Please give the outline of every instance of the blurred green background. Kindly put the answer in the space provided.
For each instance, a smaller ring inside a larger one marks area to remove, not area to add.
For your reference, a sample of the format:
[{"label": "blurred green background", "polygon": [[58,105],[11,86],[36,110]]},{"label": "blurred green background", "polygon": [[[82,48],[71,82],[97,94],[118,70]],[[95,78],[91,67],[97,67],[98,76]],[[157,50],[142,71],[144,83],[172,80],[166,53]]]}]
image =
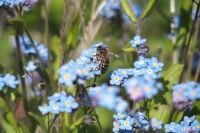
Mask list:
[{"label": "blurred green background", "polygon": [[[147,39],[147,44],[150,48],[150,52],[149,56],[156,56],[165,64],[165,68],[173,63],[172,60],[172,56],[173,46],[171,41],[166,37],[170,32],[170,13],[169,0],[156,0],[153,10],[149,16],[141,23],[141,36]],[[31,10],[24,13],[23,18],[30,32],[34,39],[45,44],[51,44],[53,53],[59,49],[59,44],[55,43],[55,38],[59,38],[63,14],[64,2],[63,0],[52,0],[48,2],[48,7],[45,7],[45,1],[40,0],[38,4]],[[102,18],[102,24],[94,39],[90,40],[94,43],[100,41],[104,42],[108,45],[111,52],[119,56],[119,58],[112,57],[111,62],[109,69],[98,81],[99,83],[108,81],[111,72],[116,69],[121,67],[126,68],[131,66],[129,59],[131,53],[125,53],[123,49],[133,37],[135,34],[135,25],[132,23],[124,25],[119,18],[111,19]],[[76,51],[81,42],[81,38],[84,34],[84,29],[80,15],[80,7],[76,4],[82,1],[78,1],[70,0],[67,11],[66,38],[67,42],[71,44],[68,48],[67,55],[65,61],[66,62],[73,58],[77,57],[77,53],[73,52]],[[6,13],[1,10],[0,13],[0,63],[6,70],[10,72],[17,73],[18,64],[14,47],[14,40],[12,36],[12,28],[7,24]],[[191,17],[192,7],[192,3],[188,0],[176,0],[176,15],[180,16],[180,25],[177,37],[185,33],[188,34],[191,27],[192,21]],[[100,120],[106,132],[111,132],[112,126],[112,112],[101,108],[96,110],[99,115]],[[92,5],[93,0],[87,0],[82,10],[85,25],[87,25],[90,19],[90,16]],[[177,41],[177,48],[179,52],[179,61],[181,62],[183,42],[183,38],[179,37],[181,38]],[[191,63],[193,54],[196,50],[199,45],[199,40],[197,40],[195,45],[194,43],[189,50],[191,57],[188,61],[188,63]],[[185,80],[193,79],[190,67],[187,70],[187,75],[185,76]],[[134,3],[137,3],[142,9],[145,4],[145,0],[134,0]],[[70,43],[68,40],[71,33],[75,36]],[[48,39],[46,34],[48,30]],[[81,50],[80,49],[78,53],[79,55]],[[77,30],[77,24],[79,25]]]}]

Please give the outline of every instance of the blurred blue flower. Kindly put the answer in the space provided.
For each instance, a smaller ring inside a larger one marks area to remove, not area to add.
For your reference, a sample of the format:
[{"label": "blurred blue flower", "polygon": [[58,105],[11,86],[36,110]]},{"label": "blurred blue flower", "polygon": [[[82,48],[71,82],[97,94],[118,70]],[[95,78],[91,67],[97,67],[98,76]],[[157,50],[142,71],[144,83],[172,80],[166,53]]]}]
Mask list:
[{"label": "blurred blue flower", "polygon": [[180,125],[174,122],[169,123],[171,124],[166,124],[165,127],[165,131],[168,132],[174,133],[179,132],[179,129]]},{"label": "blurred blue flower", "polygon": [[200,130],[200,123],[196,120],[194,120],[191,125],[192,130],[195,132],[199,132]]},{"label": "blurred blue flower", "polygon": [[89,93],[88,93],[92,101],[92,105],[95,106],[99,105],[100,106],[108,109],[114,111],[120,112],[124,112],[128,107],[128,103],[119,96],[118,97],[119,92],[119,88],[113,86],[109,86],[105,84],[100,85],[102,86],[90,87],[89,89]]},{"label": "blurred blue flower", "polygon": [[35,4],[39,1],[37,0],[25,0],[23,4],[23,6],[29,9],[33,7],[35,5],[37,5]]},{"label": "blurred blue flower", "polygon": [[13,8],[14,6],[18,6],[23,4],[24,2],[24,0],[0,0],[0,6],[7,6],[5,7]]},{"label": "blurred blue flower", "polygon": [[111,77],[110,84],[115,85],[120,85],[123,79],[123,76],[122,75],[118,75],[118,73],[116,72],[114,73],[112,73]]},{"label": "blurred blue flower", "polygon": [[66,94],[63,90],[62,92],[57,93],[59,92],[57,92],[53,94],[53,95],[48,97],[48,100],[51,101],[55,101],[55,102],[60,100],[61,95],[62,96],[66,96]]},{"label": "blurred blue flower", "polygon": [[112,130],[114,133],[118,133],[120,128],[120,125],[118,121],[114,121],[113,124],[113,129]]},{"label": "blurred blue flower", "polygon": [[100,15],[109,19],[115,16],[117,12],[118,9],[119,11],[121,7],[120,6],[120,0],[108,0],[104,1],[106,2],[100,13]]},{"label": "blurred blue flower", "polygon": [[132,47],[137,48],[137,46],[142,45],[144,45],[146,41],[146,39],[140,39],[142,38],[138,35],[134,37],[133,40],[130,41],[130,45],[131,43]]},{"label": "blurred blue flower", "polygon": [[59,82],[59,83],[63,84],[67,86],[71,86],[77,77],[75,76],[77,76],[73,70],[70,70],[66,71],[60,75]]},{"label": "blurred blue flower", "polygon": [[179,133],[188,133],[195,132],[195,133],[200,131],[200,123],[196,120],[195,116],[187,117],[189,116],[184,116],[184,118],[180,123],[179,125],[179,123],[171,122],[170,124],[166,124],[165,126],[165,130],[166,132]]},{"label": "blurred blue flower", "polygon": [[[139,60],[134,62],[134,67],[138,69],[144,68],[147,67],[148,64],[147,63],[149,62],[147,59],[142,56],[139,56]],[[147,62],[147,61],[148,61],[148,62]]]},{"label": "blurred blue flower", "polygon": [[19,79],[18,81],[15,76],[10,74],[6,74],[3,78],[5,85],[9,87],[14,89],[15,88],[16,88],[18,84],[19,86],[20,81],[19,83]]},{"label": "blurred blue flower", "polygon": [[48,105],[44,104],[46,105],[40,106],[38,107],[39,111],[43,114],[42,115],[48,114],[46,113],[49,113],[49,109]]},{"label": "blurred blue flower", "polygon": [[49,103],[48,105],[44,104],[46,105],[40,106],[38,107],[40,111],[43,115],[49,113],[58,114],[64,112],[70,113],[76,109],[78,108],[78,104],[75,100],[73,96],[69,95],[68,96],[65,92],[61,92],[59,93],[55,93],[51,96],[48,97]]},{"label": "blurred blue flower", "polygon": [[117,119],[115,120],[120,120],[126,118],[128,116],[124,113],[119,113],[118,111],[118,113],[113,115],[113,118]]},{"label": "blurred blue flower", "polygon": [[43,62],[46,64],[48,63],[48,48],[43,45],[44,44],[38,43],[37,47],[38,53]]},{"label": "blurred blue flower", "polygon": [[154,131],[160,129],[162,129],[162,121],[160,121],[154,118],[152,118],[150,124],[151,122],[151,126]]},{"label": "blurred blue flower", "polygon": [[155,57],[151,57],[153,58],[148,59],[148,62],[149,66],[148,67],[152,68],[154,72],[158,72],[162,71],[162,69],[164,65],[163,63],[159,62],[157,58]]},{"label": "blurred blue flower", "polygon": [[138,78],[131,78],[125,81],[124,85],[127,93],[128,93],[131,99],[137,102],[138,101],[143,100],[143,98],[151,99],[153,96],[157,94],[162,87],[162,84],[158,82],[157,81],[150,78],[140,77],[136,77]]},{"label": "blurred blue flower", "polygon": [[114,110],[114,109],[116,105],[116,100],[115,99],[117,98],[116,95],[108,94],[104,93],[102,94],[101,94],[99,98],[100,100],[99,101],[99,105],[102,107],[106,108],[110,110]]},{"label": "blurred blue flower", "polygon": [[35,54],[34,55],[38,53],[40,57],[43,62],[43,63],[47,64],[48,62],[48,48],[43,44],[36,41],[33,42],[36,47],[37,51],[36,53],[36,51],[30,39],[26,36],[20,36],[19,38],[20,46],[22,50],[23,53],[27,55],[31,54]]},{"label": "blurred blue flower", "polygon": [[33,61],[29,61],[26,67],[25,68],[27,72],[33,71],[37,69],[37,67],[34,63]]},{"label": "blurred blue flower", "polygon": [[[55,114],[59,114],[61,111],[59,106],[59,102],[51,101],[49,101],[49,105],[48,108],[49,112]],[[43,111],[45,110],[41,110]],[[45,112],[43,112],[43,113],[44,113]]]},{"label": "blurred blue flower", "polygon": [[180,17],[179,16],[175,16],[173,22],[174,20],[175,28],[179,28],[180,24]]},{"label": "blurred blue flower", "polygon": [[185,82],[187,83],[183,83],[177,84],[172,87],[173,93],[173,103],[174,101],[175,105],[179,105],[177,107],[181,105],[181,104],[188,103],[194,101],[198,99],[200,99],[200,84],[195,82]]},{"label": "blurred blue flower", "polygon": [[128,105],[127,101],[124,100],[120,97],[118,97],[116,101],[116,107],[115,108],[116,112],[124,112],[127,108],[128,110]]},{"label": "blurred blue flower", "polygon": [[60,105],[60,109],[62,112],[66,112],[71,113],[74,108],[75,110],[78,106],[78,104],[75,100],[74,97],[70,96],[65,96],[61,95],[59,105]]}]

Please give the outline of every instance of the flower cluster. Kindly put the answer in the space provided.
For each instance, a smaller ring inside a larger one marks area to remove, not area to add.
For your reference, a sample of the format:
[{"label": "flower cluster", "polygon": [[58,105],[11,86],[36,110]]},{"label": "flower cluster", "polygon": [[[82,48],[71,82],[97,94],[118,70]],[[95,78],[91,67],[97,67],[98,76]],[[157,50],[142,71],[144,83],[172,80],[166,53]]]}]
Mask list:
[{"label": "flower cluster", "polygon": [[128,103],[124,100],[123,101],[122,97],[118,96],[119,92],[119,88],[112,86],[108,86],[105,84],[103,84],[103,85],[95,87],[90,87],[89,92],[89,96],[92,100],[92,105],[95,106],[99,105],[100,106],[108,109],[114,111],[118,112],[122,112],[126,111],[128,107]]},{"label": "flower cluster", "polygon": [[145,50],[145,45],[146,39],[141,39],[140,36],[136,36],[130,43],[131,43],[132,47],[137,48],[139,49],[136,49],[139,55],[138,61],[137,59],[133,64],[134,68],[124,69],[119,69],[113,72],[111,76],[110,84],[115,85],[122,85],[126,79],[130,78],[131,77],[146,77],[154,79],[156,79],[160,78],[160,71],[161,73],[164,65],[164,64],[158,61],[159,60],[155,57],[149,58],[145,58],[144,55],[146,55]]},{"label": "flower cluster", "polygon": [[125,84],[126,91],[129,95],[132,100],[136,101],[136,102],[144,99],[145,98],[150,99],[159,92],[160,89],[162,89],[162,84],[158,82],[157,81],[150,78],[138,77],[139,78],[135,78],[127,79],[129,80],[125,81],[124,86]]},{"label": "flower cluster", "polygon": [[197,99],[200,99],[200,85],[199,83],[191,82],[185,82],[187,83],[183,83],[175,85],[172,87],[173,91],[173,101],[175,104],[175,106],[179,109],[185,108],[184,107],[193,104],[191,103]]},{"label": "flower cluster", "polygon": [[[47,64],[48,60],[48,50],[46,46],[44,44],[34,41],[34,44],[32,44],[31,40],[28,37],[24,36],[20,36],[19,39],[20,45],[22,50],[25,55],[36,55],[37,53],[37,51],[40,57],[43,62],[43,63]],[[36,50],[35,47],[32,45],[35,45],[36,46]]]},{"label": "flower cluster", "polygon": [[0,7],[3,6],[7,7],[12,8],[15,6],[23,6],[29,8],[30,8],[37,3],[38,0],[0,0]]},{"label": "flower cluster", "polygon": [[114,117],[113,127],[113,131],[114,133],[125,132],[135,132],[136,130],[141,131],[148,131],[152,128],[154,131],[162,129],[162,122],[154,118],[149,121],[145,115],[143,115],[145,114],[140,112],[137,112],[129,114],[122,113],[118,113],[112,117]]},{"label": "flower cluster", "polygon": [[58,114],[64,112],[70,113],[76,109],[78,108],[78,104],[75,100],[73,96],[69,95],[64,92],[59,92],[61,93],[56,93],[51,96],[48,97],[49,103],[49,105],[46,105],[46,104],[42,106],[39,106],[39,109],[40,111],[43,115],[49,113]]},{"label": "flower cluster", "polygon": [[18,81],[15,76],[10,74],[4,74],[6,75],[1,75],[0,78],[0,92],[4,87],[8,87],[14,89],[18,86],[16,85],[19,85],[20,81],[19,83],[19,79]]},{"label": "flower cluster", "polygon": [[142,56],[140,56],[138,61],[135,61],[134,64],[134,68],[128,69],[119,69],[113,72],[111,76],[110,84],[115,85],[120,85],[124,83],[124,79],[125,80],[131,77],[146,77],[154,79],[156,79],[160,77],[160,72],[161,72],[164,65],[162,64],[164,63],[159,62],[157,58],[155,57],[150,58],[146,58]]},{"label": "flower cluster", "polygon": [[200,124],[195,118],[195,116],[190,117],[186,116],[185,116],[183,120],[184,121],[182,121],[178,124],[179,123],[172,122],[168,124],[165,125],[165,132],[176,133],[190,133],[194,132],[196,133],[200,131]]},{"label": "flower cluster", "polygon": [[98,46],[107,48],[107,46],[101,42],[94,45],[93,45],[88,49],[82,52],[82,53],[78,59],[69,61],[69,62],[60,67],[59,72],[60,77],[59,78],[59,83],[63,84],[67,86],[71,86],[73,83],[84,84],[85,82],[85,80],[93,78],[96,75],[100,75],[101,73],[101,71],[99,67],[101,62],[96,60],[97,48],[100,47]]},{"label": "flower cluster", "polygon": [[102,9],[100,13],[100,15],[106,17],[107,18],[111,18],[115,16],[116,16],[117,12],[118,9],[119,11],[121,7],[120,6],[120,0],[106,0],[105,3],[106,1],[105,5]]}]

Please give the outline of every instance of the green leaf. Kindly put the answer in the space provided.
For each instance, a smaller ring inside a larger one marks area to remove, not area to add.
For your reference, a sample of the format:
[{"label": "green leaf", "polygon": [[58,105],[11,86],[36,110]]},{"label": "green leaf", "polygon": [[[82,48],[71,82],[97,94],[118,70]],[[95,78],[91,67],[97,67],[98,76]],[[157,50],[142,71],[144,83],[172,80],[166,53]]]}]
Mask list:
[{"label": "green leaf", "polygon": [[71,122],[70,124],[71,117],[71,114],[67,113],[64,114],[65,121],[65,125],[68,127],[70,127]]},{"label": "green leaf", "polygon": [[143,19],[148,16],[151,11],[153,6],[155,2],[155,0],[148,0],[148,2],[141,16],[141,19]]},{"label": "green leaf", "polygon": [[12,126],[9,124],[11,123],[9,123],[4,119],[1,117],[0,122],[1,127],[5,132],[6,133],[16,133],[16,132]]},{"label": "green leaf", "polygon": [[40,116],[34,113],[30,112],[29,111],[29,115],[33,117],[38,123],[40,126],[40,127],[44,128],[42,129],[46,131],[45,132],[47,131],[47,127],[45,123],[45,120],[43,116]]},{"label": "green leaf", "polygon": [[128,52],[132,52],[136,50],[130,45],[132,44],[127,44],[123,49],[123,51]]},{"label": "green leaf", "polygon": [[72,129],[73,129],[82,124],[84,119],[84,116],[81,117],[73,123],[70,127]]},{"label": "green leaf", "polygon": [[164,79],[164,80],[169,82],[167,86],[169,88],[171,88],[173,84],[178,83],[180,77],[183,69],[183,64],[175,64],[171,65],[166,71],[165,70],[162,76]]},{"label": "green leaf", "polygon": [[73,48],[74,48],[77,41],[80,27],[80,16],[79,18],[80,14],[78,13],[74,16],[75,17],[71,19],[73,19],[72,24],[70,27],[67,37],[67,45],[68,49]]},{"label": "green leaf", "polygon": [[170,108],[166,105],[159,105],[159,104],[154,107],[156,108],[151,109],[150,112],[150,118],[157,118],[159,120],[163,121],[163,123],[167,123],[169,119],[170,114],[170,110],[169,112]]},{"label": "green leaf", "polygon": [[180,121],[182,118],[184,114],[184,111],[180,112],[176,112],[173,116],[172,121],[177,122],[177,123],[180,122]]},{"label": "green leaf", "polygon": [[8,107],[7,104],[4,99],[0,97],[0,109],[4,110],[4,113],[7,109],[8,111]]},{"label": "green leaf", "polygon": [[14,93],[13,94],[11,91],[10,96],[12,103],[15,99],[16,98]]},{"label": "green leaf", "polygon": [[124,11],[131,20],[132,22],[136,23],[137,22],[137,18],[134,13],[128,1],[129,0],[121,0],[121,4]]},{"label": "green leaf", "polygon": [[6,118],[9,124],[12,125],[13,129],[18,132],[17,122],[14,115],[11,111],[9,111],[6,116]]},{"label": "green leaf", "polygon": [[24,133],[30,133],[30,131],[28,127],[22,122],[19,122],[20,127],[23,132]]},{"label": "green leaf", "polygon": [[[53,58],[54,56],[53,60],[54,58],[53,63],[53,68],[56,70],[60,69],[59,68],[60,58],[61,53],[60,52],[60,41],[59,37],[55,36],[54,36],[52,40],[52,44]],[[56,71],[54,74],[54,80],[57,80],[58,78],[58,74]]]}]

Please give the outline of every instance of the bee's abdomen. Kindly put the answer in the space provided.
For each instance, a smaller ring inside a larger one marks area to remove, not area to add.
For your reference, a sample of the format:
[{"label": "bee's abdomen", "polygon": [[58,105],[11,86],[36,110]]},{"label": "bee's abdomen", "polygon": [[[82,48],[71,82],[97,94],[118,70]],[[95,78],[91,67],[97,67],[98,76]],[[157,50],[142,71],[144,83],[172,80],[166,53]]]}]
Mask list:
[{"label": "bee's abdomen", "polygon": [[109,58],[106,58],[102,59],[102,61],[100,65],[101,72],[102,74],[106,72],[108,68],[109,64]]}]

